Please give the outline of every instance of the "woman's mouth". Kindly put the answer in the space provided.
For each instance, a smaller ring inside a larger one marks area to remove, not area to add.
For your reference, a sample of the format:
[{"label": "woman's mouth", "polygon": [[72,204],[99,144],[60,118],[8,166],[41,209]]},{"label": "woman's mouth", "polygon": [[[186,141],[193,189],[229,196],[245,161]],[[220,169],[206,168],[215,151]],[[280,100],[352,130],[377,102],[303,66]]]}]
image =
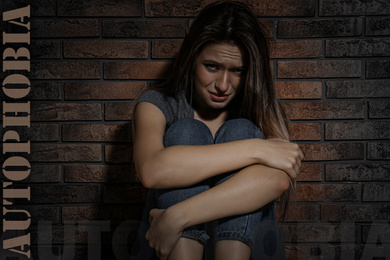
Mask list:
[{"label": "woman's mouth", "polygon": [[209,92],[211,99],[216,102],[223,102],[227,100],[229,96],[229,95],[224,94],[220,95],[216,93]]}]

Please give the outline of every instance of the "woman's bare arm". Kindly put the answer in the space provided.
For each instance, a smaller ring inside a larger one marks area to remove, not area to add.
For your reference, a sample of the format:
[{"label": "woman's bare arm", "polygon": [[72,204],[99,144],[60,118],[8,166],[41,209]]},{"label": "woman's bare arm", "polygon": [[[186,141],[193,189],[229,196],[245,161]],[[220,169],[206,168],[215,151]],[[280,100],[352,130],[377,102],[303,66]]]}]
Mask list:
[{"label": "woman's bare arm", "polygon": [[252,165],[240,171],[235,175],[222,183],[208,190],[186,200],[172,206],[165,210],[155,209],[150,212],[150,228],[145,237],[149,240],[150,247],[154,247],[161,260],[166,258],[169,254],[176,244],[184,228],[198,224],[230,216],[249,213],[262,207],[281,195],[289,186],[289,178],[283,171],[261,165]]},{"label": "woman's bare arm", "polygon": [[285,141],[277,140],[272,141],[257,139],[252,139],[219,144],[195,146],[181,145],[164,148],[163,143],[163,139],[166,122],[163,114],[155,105],[145,102],[140,102],[137,107],[134,117],[135,125],[133,126],[134,150],[134,158],[138,174],[144,186],[150,188],[168,188],[189,186],[216,175],[238,169],[255,164],[261,164],[280,169],[287,173],[291,178],[295,178],[299,170],[300,162],[302,155],[297,145]]}]

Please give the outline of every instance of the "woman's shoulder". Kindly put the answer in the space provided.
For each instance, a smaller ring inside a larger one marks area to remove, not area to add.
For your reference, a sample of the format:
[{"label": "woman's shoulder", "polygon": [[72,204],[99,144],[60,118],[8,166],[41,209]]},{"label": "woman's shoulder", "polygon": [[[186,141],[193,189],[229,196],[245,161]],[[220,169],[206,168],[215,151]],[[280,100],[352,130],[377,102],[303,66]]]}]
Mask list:
[{"label": "woman's shoulder", "polygon": [[136,103],[137,104],[141,102],[146,102],[151,103],[160,109],[163,113],[166,118],[167,124],[168,126],[177,120],[181,118],[187,118],[193,116],[193,111],[186,100],[184,95],[180,93],[174,96],[168,95],[160,91],[153,89],[146,90],[137,100]]}]

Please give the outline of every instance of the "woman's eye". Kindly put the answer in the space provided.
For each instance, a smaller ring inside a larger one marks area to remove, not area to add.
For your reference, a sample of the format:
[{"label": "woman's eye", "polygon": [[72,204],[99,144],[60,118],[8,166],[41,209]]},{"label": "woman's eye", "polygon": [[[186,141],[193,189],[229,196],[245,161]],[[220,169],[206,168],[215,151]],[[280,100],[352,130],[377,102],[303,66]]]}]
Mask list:
[{"label": "woman's eye", "polygon": [[217,65],[211,64],[204,64],[205,67],[210,70],[214,70],[218,69]]},{"label": "woman's eye", "polygon": [[244,69],[234,69],[233,72],[240,75],[244,73]]}]

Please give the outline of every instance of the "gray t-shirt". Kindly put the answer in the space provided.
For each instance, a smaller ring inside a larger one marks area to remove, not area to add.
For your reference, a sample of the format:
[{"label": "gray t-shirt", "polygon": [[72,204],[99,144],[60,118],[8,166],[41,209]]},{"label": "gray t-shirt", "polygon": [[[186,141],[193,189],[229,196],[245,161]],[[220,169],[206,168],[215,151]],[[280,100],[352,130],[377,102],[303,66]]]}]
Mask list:
[{"label": "gray t-shirt", "polygon": [[161,110],[164,115],[166,119],[166,129],[172,124],[178,120],[184,118],[194,118],[194,111],[192,107],[188,104],[187,100],[183,94],[179,94],[174,97],[168,96],[158,91],[154,90],[147,90],[137,99],[136,104],[143,102],[148,102],[155,105]]}]

